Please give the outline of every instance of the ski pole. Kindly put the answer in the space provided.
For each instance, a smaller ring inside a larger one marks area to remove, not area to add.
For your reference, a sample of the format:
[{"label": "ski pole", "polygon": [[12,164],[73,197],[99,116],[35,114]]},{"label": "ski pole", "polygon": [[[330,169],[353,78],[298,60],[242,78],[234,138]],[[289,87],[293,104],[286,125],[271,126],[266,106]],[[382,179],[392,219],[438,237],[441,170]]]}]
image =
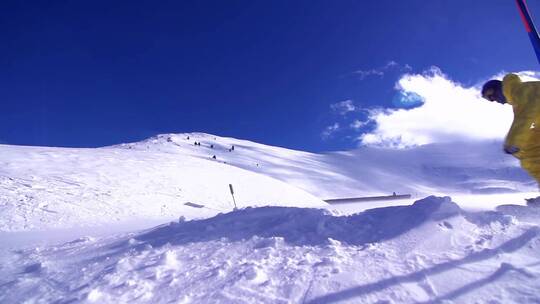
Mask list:
[{"label": "ski pole", "polygon": [[540,62],[540,38],[534,24],[526,4],[525,0],[516,0],[516,1],[520,15],[530,39],[538,61]]}]

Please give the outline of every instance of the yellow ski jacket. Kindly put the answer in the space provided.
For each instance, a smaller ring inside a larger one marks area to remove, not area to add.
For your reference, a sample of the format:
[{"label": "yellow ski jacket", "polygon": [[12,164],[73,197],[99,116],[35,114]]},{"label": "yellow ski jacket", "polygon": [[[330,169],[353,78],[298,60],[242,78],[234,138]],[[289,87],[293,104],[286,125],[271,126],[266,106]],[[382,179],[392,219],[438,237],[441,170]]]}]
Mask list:
[{"label": "yellow ski jacket", "polygon": [[514,119],[505,141],[505,146],[514,146],[520,149],[518,153],[512,154],[521,161],[521,166],[540,183],[540,81],[524,82],[515,74],[507,74],[503,80],[503,91],[508,103],[512,105],[514,114]]}]

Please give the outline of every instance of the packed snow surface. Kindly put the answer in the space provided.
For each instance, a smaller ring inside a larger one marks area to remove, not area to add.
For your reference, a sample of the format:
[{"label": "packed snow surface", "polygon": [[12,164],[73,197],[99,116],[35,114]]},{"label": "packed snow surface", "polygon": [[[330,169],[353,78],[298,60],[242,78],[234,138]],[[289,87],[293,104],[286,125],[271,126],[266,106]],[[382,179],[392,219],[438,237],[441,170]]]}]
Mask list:
[{"label": "packed snow surface", "polygon": [[0,302],[96,302],[121,303],[134,302],[156,303],[332,303],[339,302],[362,303],[428,303],[446,300],[476,303],[530,303],[539,301],[540,277],[540,208],[508,206],[497,212],[467,213],[447,197],[428,197],[409,206],[379,208],[348,216],[336,216],[323,209],[283,207],[248,208],[202,220],[173,222],[145,231],[101,238],[84,237],[56,246],[16,251],[4,260],[0,282]]},{"label": "packed snow surface", "polygon": [[[516,161],[500,152],[500,142],[432,145],[404,150],[363,148],[352,151],[315,154],[200,133],[160,135],[141,142],[94,149],[75,149],[0,145],[0,273],[0,303],[127,303],[434,303],[540,303],[540,207],[525,206],[524,198],[536,196],[536,185],[519,167]],[[323,199],[393,194],[411,194],[411,200],[393,200],[329,206]],[[228,186],[234,186],[234,200]]]}]

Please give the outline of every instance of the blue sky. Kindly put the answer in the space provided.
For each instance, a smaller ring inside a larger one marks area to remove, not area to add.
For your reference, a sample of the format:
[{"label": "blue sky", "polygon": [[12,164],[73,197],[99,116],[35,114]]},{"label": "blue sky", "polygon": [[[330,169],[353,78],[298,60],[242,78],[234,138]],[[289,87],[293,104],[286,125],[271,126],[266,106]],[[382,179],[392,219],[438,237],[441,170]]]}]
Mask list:
[{"label": "blue sky", "polygon": [[[269,1],[3,1],[0,5],[0,25],[3,41],[0,50],[0,142],[11,144],[80,147],[94,147],[139,140],[160,133],[201,132],[252,140],[263,143],[311,151],[343,150],[355,147],[362,132],[369,132],[373,126],[361,124],[367,119],[365,110],[376,107],[395,108],[396,84],[404,73],[421,73],[435,66],[452,80],[465,86],[473,86],[502,71],[535,70],[538,65],[513,0],[398,1],[284,1]],[[540,4],[530,0],[529,7],[534,19],[540,19]]]}]

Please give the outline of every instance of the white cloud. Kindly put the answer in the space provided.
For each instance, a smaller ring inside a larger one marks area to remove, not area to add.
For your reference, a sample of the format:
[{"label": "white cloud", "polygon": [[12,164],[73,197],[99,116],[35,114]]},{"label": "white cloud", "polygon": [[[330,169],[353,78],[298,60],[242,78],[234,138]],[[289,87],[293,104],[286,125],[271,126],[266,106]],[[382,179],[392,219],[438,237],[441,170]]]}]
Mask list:
[{"label": "white cloud", "polygon": [[354,120],[349,126],[351,129],[358,130],[365,126],[366,124],[366,123],[359,120]]},{"label": "white cloud", "polygon": [[384,76],[385,72],[392,68],[398,68],[403,72],[412,70],[411,69],[411,67],[407,64],[401,67],[397,62],[393,61],[390,61],[383,66],[377,68],[366,70],[358,70],[354,72],[353,73],[358,75],[360,80],[362,80],[368,77],[373,76],[377,76],[381,77]]},{"label": "white cloud", "polygon": [[326,127],[321,134],[321,137],[325,140],[329,138],[336,132],[340,129],[340,125],[337,122],[332,125]]},{"label": "white cloud", "polygon": [[340,115],[344,115],[350,112],[354,112],[357,108],[352,100],[347,100],[339,102],[330,105],[330,108],[335,112],[339,113]]},{"label": "white cloud", "polygon": [[[439,142],[503,139],[507,132],[513,118],[511,105],[503,105],[486,101],[480,97],[480,86],[466,87],[451,80],[436,67],[423,74],[406,74],[397,82],[396,89],[416,94],[423,98],[424,103],[419,107],[411,109],[374,109],[369,112],[369,120],[375,122],[375,128],[371,133],[363,134],[359,139],[362,144],[402,148],[404,147]],[[523,72],[519,74],[525,81],[534,79],[540,74],[533,72]],[[499,74],[499,78],[504,74]]]}]

